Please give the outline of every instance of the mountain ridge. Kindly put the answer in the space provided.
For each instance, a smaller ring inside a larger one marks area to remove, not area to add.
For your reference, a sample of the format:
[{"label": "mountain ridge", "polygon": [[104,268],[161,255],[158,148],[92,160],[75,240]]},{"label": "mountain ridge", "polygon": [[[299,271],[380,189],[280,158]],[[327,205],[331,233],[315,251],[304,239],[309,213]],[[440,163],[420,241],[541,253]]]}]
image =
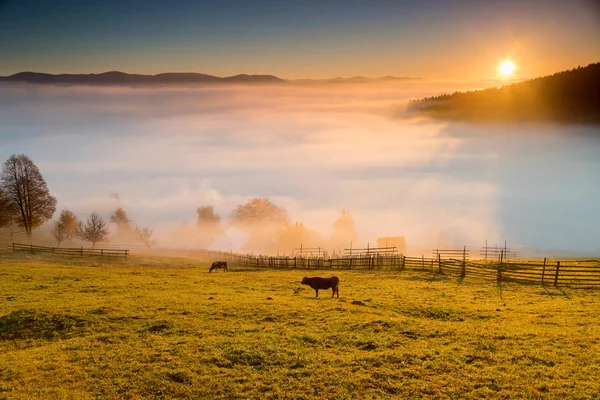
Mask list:
[{"label": "mountain ridge", "polygon": [[155,85],[178,84],[207,84],[230,83],[253,84],[309,84],[370,83],[413,80],[421,78],[398,77],[388,76],[377,78],[370,78],[359,76],[348,78],[339,77],[328,79],[306,79],[286,80],[273,75],[247,74],[239,74],[231,76],[221,77],[207,74],[192,72],[168,72],[150,75],[146,74],[134,74],[117,71],[109,71],[101,73],[77,74],[52,74],[40,72],[25,71],[6,76],[0,76],[0,82],[14,82],[42,84],[87,85]]},{"label": "mountain ridge", "polygon": [[169,72],[152,75],[136,74],[132,74],[119,71],[109,71],[97,74],[93,73],[87,74],[52,74],[26,71],[7,76],[0,77],[0,82],[22,82],[44,84],[78,84],[101,85],[142,84],[178,84],[239,82],[242,83],[284,83],[285,81],[273,75],[247,75],[243,74],[226,77],[219,77],[211,75],[199,73],[173,73]]}]

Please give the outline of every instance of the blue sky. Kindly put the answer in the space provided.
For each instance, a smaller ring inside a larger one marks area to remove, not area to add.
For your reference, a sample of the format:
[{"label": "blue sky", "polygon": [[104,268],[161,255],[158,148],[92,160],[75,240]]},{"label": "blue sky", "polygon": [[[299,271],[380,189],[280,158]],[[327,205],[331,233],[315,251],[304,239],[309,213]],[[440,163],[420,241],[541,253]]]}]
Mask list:
[{"label": "blue sky", "polygon": [[461,80],[494,79],[497,63],[507,57],[516,58],[519,65],[518,73],[523,76],[537,76],[600,60],[600,10],[591,0],[559,1],[487,1],[427,0],[423,1],[359,0],[300,1],[246,0],[195,1],[191,0],[158,1],[0,0],[0,74],[5,75],[25,70],[84,73],[111,70],[145,73],[157,73],[167,71],[190,71],[224,75],[240,73],[268,73],[287,78],[349,76],[359,75],[378,76],[389,75]]}]

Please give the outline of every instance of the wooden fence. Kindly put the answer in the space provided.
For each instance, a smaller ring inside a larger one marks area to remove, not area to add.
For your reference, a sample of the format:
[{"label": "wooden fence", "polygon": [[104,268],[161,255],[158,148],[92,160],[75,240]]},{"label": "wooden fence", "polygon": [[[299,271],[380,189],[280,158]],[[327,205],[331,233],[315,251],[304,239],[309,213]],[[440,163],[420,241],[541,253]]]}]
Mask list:
[{"label": "wooden fence", "polygon": [[15,240],[19,240],[23,238],[26,238],[26,231],[22,230],[23,231],[14,231],[6,229],[0,229],[0,243],[6,244],[7,243],[11,243]]},{"label": "wooden fence", "polygon": [[27,252],[32,254],[43,253],[50,253],[59,255],[76,256],[98,256],[102,258],[107,257],[119,257],[127,259],[130,251],[126,249],[90,249],[81,247],[79,248],[62,248],[39,246],[24,244],[13,243],[8,247],[14,252]]},{"label": "wooden fence", "polygon": [[517,253],[509,248],[508,249],[506,240],[503,247],[498,247],[497,245],[493,246],[488,246],[487,241],[485,247],[481,247],[479,253],[481,258],[485,260],[494,260],[501,256],[506,260],[511,259],[517,259]]},{"label": "wooden fence", "polygon": [[399,255],[398,250],[396,246],[374,247],[370,247],[368,243],[367,248],[354,248],[344,249],[343,257],[360,257],[379,256],[381,255],[386,256],[390,256]]},{"label": "wooden fence", "polygon": [[257,255],[242,255],[230,252],[223,252],[201,251],[200,254],[210,260],[221,260],[235,262],[248,266],[271,268],[325,269],[330,270],[340,269],[353,270],[377,269],[382,270],[414,270],[460,277],[470,277],[501,282],[513,282],[527,284],[535,284],[563,286],[600,286],[600,260],[560,260],[551,261],[545,258],[543,262],[521,262],[500,260],[492,262],[483,260],[469,261],[464,250],[460,258],[442,258],[441,251],[436,253],[436,257],[429,258],[421,257],[409,257],[401,255],[385,255],[357,256],[338,258],[290,257],[273,257]]}]

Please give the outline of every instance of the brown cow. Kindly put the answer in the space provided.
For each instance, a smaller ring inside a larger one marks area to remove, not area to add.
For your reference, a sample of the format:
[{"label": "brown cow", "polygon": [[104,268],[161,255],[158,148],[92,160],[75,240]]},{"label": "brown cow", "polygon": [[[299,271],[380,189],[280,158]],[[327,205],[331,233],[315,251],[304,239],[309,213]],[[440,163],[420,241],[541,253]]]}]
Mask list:
[{"label": "brown cow", "polygon": [[211,271],[218,269],[222,269],[226,272],[228,271],[227,264],[227,262],[221,261],[216,261],[214,262],[213,262],[209,270],[209,272],[213,272]]},{"label": "brown cow", "polygon": [[339,282],[339,278],[334,276],[329,278],[314,277],[308,278],[309,277],[304,277],[300,284],[311,286],[309,287],[313,288],[316,292],[316,298],[318,295],[319,289],[327,289],[332,288],[332,299],[334,296],[334,294],[337,294],[337,298],[339,298],[339,287],[338,289]]}]

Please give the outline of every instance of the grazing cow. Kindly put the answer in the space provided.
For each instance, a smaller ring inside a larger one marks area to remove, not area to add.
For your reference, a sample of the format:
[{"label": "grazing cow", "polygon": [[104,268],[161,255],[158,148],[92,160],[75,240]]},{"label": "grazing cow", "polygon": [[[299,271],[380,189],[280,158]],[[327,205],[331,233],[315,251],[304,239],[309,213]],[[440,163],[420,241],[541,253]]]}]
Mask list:
[{"label": "grazing cow", "polygon": [[213,270],[220,269],[224,270],[226,272],[228,271],[227,264],[227,262],[223,261],[216,261],[214,262],[213,262],[209,270],[209,272],[212,272]]},{"label": "grazing cow", "polygon": [[318,295],[319,289],[327,289],[332,288],[332,299],[334,296],[334,294],[337,294],[337,298],[339,298],[339,287],[338,289],[339,282],[339,278],[334,276],[330,278],[312,277],[313,278],[304,277],[300,284],[311,286],[309,287],[313,288],[316,292],[316,298]]}]

